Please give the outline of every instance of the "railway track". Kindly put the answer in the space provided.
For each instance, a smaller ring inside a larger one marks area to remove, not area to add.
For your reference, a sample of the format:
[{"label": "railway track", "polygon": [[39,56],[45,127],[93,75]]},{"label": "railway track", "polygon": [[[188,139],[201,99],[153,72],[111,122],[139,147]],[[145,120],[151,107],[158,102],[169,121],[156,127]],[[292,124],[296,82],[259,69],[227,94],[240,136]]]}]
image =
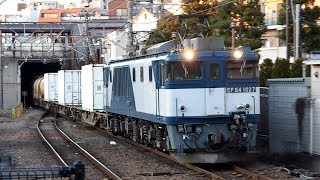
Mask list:
[{"label": "railway track", "polygon": [[[66,121],[59,121],[58,126],[66,131],[70,137],[77,141],[81,141],[81,145],[89,151],[105,164],[114,169],[119,175],[125,179],[166,179],[178,179],[191,180],[196,179],[200,180],[215,179],[220,179],[209,172],[205,175],[205,170],[195,167],[198,170],[192,170],[186,165],[182,165],[178,163],[172,163],[172,161],[159,156],[154,153],[121,140],[114,136],[105,135],[105,131],[99,131],[95,128],[82,123]],[[84,137],[76,132],[80,131],[88,136]]]},{"label": "railway track", "polygon": [[205,167],[197,166],[191,164],[178,161],[170,155],[144,145],[139,143],[137,143],[126,138],[119,136],[115,136],[111,133],[107,131],[100,128],[96,127],[96,130],[108,136],[112,136],[119,140],[124,141],[128,143],[148,151],[176,163],[189,169],[195,172],[203,174],[210,178],[215,179],[221,180],[232,179],[248,179],[271,180],[271,178],[250,171],[233,164],[223,164],[223,172],[206,168]]},{"label": "railway track", "polygon": [[[111,133],[105,130],[98,127],[92,127],[80,122],[76,122],[80,125],[97,131],[101,134],[107,137],[114,139],[119,142],[123,141],[124,142],[132,145],[139,148],[166,159],[179,165],[197,174],[201,174],[211,179],[248,179],[254,179],[269,180],[273,179],[263,175],[255,172],[250,171],[233,164],[220,164],[220,169],[211,168],[200,166],[196,166],[191,164],[178,161],[171,156],[167,154],[139,143],[135,142],[123,137],[119,136],[115,136]],[[166,173],[142,173],[139,175],[150,176],[156,176],[169,175]],[[82,128],[78,126],[74,129]],[[184,174],[182,172],[181,172],[175,174]],[[82,141],[79,138],[78,141]],[[84,141],[83,144],[87,144]],[[129,176],[124,176],[127,178]]]},{"label": "railway track", "polygon": [[219,164],[203,165],[199,165],[199,167],[207,170],[208,171],[213,172],[221,177],[222,177],[225,179],[252,179],[259,180],[270,180],[273,178],[268,177],[258,173],[247,170],[234,164],[228,163],[222,163],[224,164]]},{"label": "railway track", "polygon": [[[47,118],[44,114],[38,122],[37,126],[37,130],[39,135],[60,163],[63,166],[75,165],[79,164],[79,160],[84,163],[85,167],[85,179],[102,179],[106,178],[115,179],[122,179],[100,162],[96,158],[90,154],[75,142],[68,137],[62,130],[57,127],[56,122],[53,118]],[[77,162],[77,164],[73,163]]]}]

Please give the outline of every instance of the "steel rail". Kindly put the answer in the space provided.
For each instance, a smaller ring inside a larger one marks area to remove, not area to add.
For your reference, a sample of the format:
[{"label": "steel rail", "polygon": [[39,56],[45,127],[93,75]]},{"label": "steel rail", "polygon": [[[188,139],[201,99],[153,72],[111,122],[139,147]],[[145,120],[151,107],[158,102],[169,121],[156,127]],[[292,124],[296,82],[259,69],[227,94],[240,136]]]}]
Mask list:
[{"label": "steel rail", "polygon": [[41,122],[44,115],[43,115],[39,121],[38,120],[37,126],[37,130],[39,135],[45,143],[45,144],[52,152],[56,158],[57,159],[61,162],[60,163],[67,167],[68,165],[59,154],[48,141],[43,134],[40,129],[40,126],[42,122]]},{"label": "steel rail", "polygon": [[106,174],[107,174],[109,178],[114,179],[121,180],[121,178],[114,173],[102,163],[93,156],[88,152],[80,146],[75,142],[67,135],[57,126],[56,121],[55,122],[55,127],[62,136],[67,140],[74,146],[78,149],[81,154],[83,155],[92,163],[102,171]]},{"label": "steel rail", "polygon": [[245,174],[247,176],[252,179],[263,180],[272,180],[272,178],[267,177],[263,175],[258,174],[247,170],[232,164],[230,164],[232,167],[233,171],[235,171],[239,173]]},{"label": "steel rail", "polygon": [[[181,162],[177,160],[171,156],[162,152],[139,143],[133,141],[129,139],[125,138],[121,136],[115,136],[111,133],[98,127],[95,127],[95,129],[102,133],[107,134],[105,135],[111,136],[116,139],[123,141],[127,143],[145,150],[164,158],[174,162],[194,172],[196,172],[204,175],[210,178],[218,180],[224,180],[226,179],[213,173],[198,167],[186,162]],[[82,122],[81,124],[83,124]]]}]

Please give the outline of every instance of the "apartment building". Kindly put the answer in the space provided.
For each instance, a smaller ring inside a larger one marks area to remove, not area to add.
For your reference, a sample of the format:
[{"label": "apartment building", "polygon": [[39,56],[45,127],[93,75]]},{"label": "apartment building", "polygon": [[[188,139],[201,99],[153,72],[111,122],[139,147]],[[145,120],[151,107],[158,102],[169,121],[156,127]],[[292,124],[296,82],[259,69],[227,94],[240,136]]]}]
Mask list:
[{"label": "apartment building", "polygon": [[108,3],[111,1],[109,0],[81,0],[80,8],[81,7],[89,7],[87,6],[92,7],[99,8],[102,16],[106,16],[108,13],[107,14],[108,7]]}]

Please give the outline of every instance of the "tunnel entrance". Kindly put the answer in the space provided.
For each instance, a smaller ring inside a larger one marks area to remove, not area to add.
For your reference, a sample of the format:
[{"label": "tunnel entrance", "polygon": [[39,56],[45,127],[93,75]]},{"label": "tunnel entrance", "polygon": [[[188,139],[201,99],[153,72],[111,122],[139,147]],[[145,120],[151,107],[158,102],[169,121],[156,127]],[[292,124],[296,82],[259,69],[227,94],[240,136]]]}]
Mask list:
[{"label": "tunnel entrance", "polygon": [[24,104],[24,107],[29,107],[34,105],[33,102],[33,83],[38,77],[43,76],[45,72],[46,73],[53,72],[51,73],[57,72],[62,69],[61,68],[62,66],[59,62],[55,63],[51,63],[45,64],[41,62],[27,62],[22,65],[21,70],[21,100]]}]

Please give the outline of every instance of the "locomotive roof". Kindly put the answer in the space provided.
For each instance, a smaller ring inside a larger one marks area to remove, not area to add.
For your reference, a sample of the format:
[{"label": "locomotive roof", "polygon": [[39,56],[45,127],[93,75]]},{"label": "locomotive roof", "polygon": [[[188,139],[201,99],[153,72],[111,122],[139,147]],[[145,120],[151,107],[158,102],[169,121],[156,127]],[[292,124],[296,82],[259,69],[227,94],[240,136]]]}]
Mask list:
[{"label": "locomotive roof", "polygon": [[[223,38],[214,38],[200,38],[186,39],[180,44],[181,49],[192,49],[192,51],[197,52],[201,56],[230,56],[231,52],[226,50],[224,46],[224,42]],[[112,64],[115,63],[142,59],[150,57],[157,57],[165,55],[170,55],[169,59],[166,60],[171,60],[175,58],[181,58],[181,52],[174,51],[176,42],[173,40],[171,40],[154,45],[148,48],[141,49],[139,56],[130,57],[120,60],[112,60],[108,63]],[[242,47],[241,49],[245,54],[245,58],[249,60],[255,60],[258,56],[254,53],[252,53],[250,48],[246,47]]]}]

